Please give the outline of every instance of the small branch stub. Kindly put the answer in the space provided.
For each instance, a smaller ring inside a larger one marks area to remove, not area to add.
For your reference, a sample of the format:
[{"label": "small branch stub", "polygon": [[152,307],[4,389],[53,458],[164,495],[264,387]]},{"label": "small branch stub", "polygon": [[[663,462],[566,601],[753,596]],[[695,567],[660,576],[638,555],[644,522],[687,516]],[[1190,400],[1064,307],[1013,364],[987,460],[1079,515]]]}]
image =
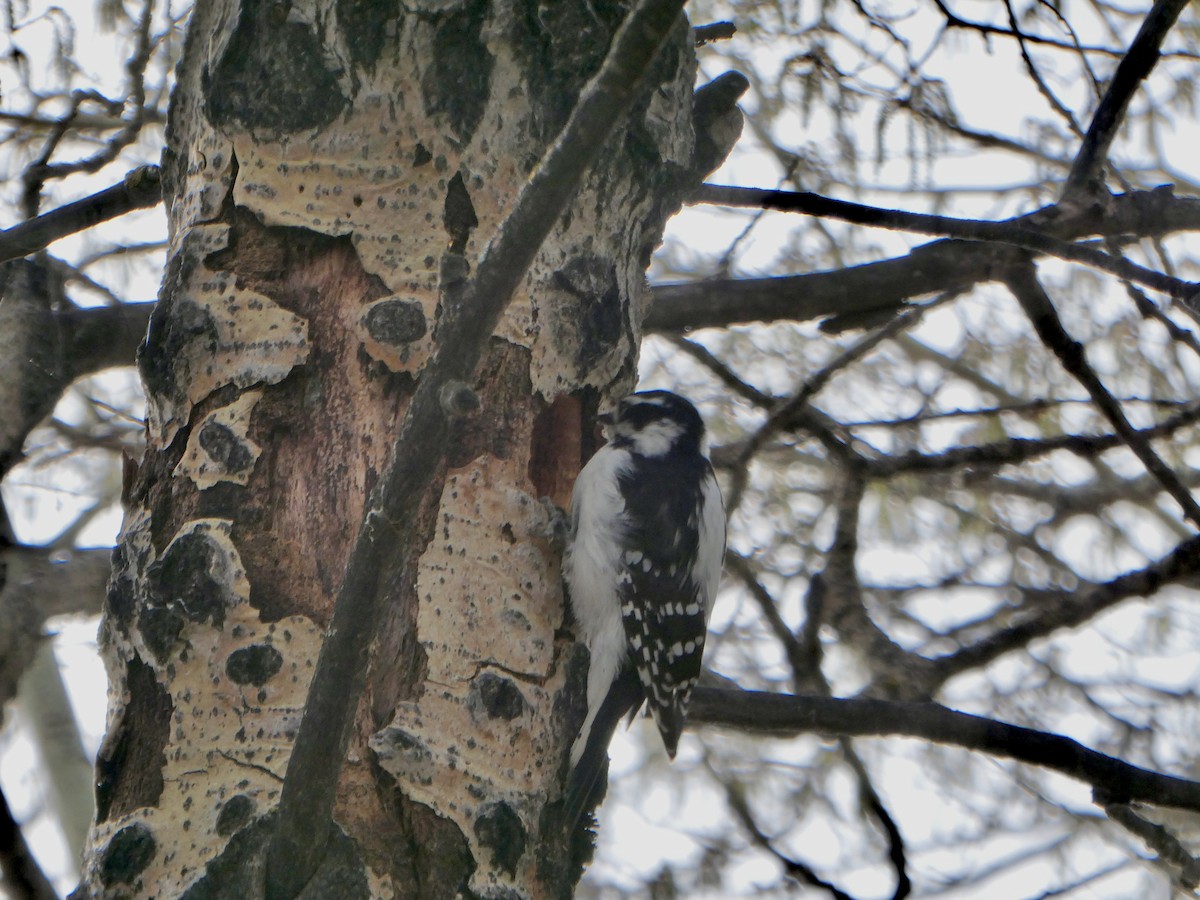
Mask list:
[{"label": "small branch stub", "polygon": [[462,381],[452,380],[442,386],[439,399],[443,409],[451,419],[459,419],[464,418],[479,410],[481,405],[480,400],[474,389]]}]

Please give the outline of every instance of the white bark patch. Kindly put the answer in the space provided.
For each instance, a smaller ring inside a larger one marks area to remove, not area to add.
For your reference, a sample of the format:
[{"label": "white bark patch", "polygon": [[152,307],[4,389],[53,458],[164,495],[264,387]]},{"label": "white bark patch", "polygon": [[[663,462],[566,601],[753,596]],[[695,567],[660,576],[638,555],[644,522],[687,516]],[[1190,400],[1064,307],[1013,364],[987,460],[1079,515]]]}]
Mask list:
[{"label": "white bark patch", "polygon": [[207,117],[197,111],[190,119],[189,125],[193,130],[194,136],[188,159],[188,167],[184,175],[184,182],[171,198],[168,220],[170,227],[170,257],[179,251],[179,241],[185,237],[192,226],[221,218],[222,207],[232,187],[234,154],[232,143],[207,126]]},{"label": "white bark patch", "polygon": [[475,824],[483,796],[490,804],[502,799],[515,811],[527,833],[533,835],[548,786],[554,780],[562,749],[538,742],[558,728],[548,722],[564,673],[550,670],[555,627],[561,620],[558,562],[544,539],[550,522],[544,506],[514,486],[515,465],[485,456],[448,478],[442,495],[435,538],[422,558],[418,578],[418,631],[429,669],[421,697],[399,705],[392,723],[370,740],[381,766],[396,778],[407,796],[457,823],[478,865],[470,886],[480,894],[499,885],[535,885],[532,854],[523,855],[513,875],[494,864],[492,851],[480,845]]},{"label": "white bark patch", "polygon": [[[250,586],[231,536],[231,521],[202,518],[185,524],[160,557],[169,558],[171,547],[190,537],[203,537],[216,552],[207,573],[236,601],[225,609],[221,628],[208,621],[188,621],[181,630],[175,659],[159,661],[136,630],[130,643],[109,649],[106,660],[130,659],[135,650],[170,696],[173,711],[162,773],[164,785],[157,807],[140,808],[94,827],[90,841],[101,849],[124,828],[139,822],[151,831],[155,842],[154,856],[138,879],[156,888],[157,896],[178,897],[204,875],[204,866],[225,849],[234,831],[220,816],[233,798],[244,813],[235,820],[240,826],[270,811],[277,804],[294,736],[303,715],[307,694],[323,633],[310,619],[296,615],[265,624],[248,601]],[[115,574],[143,579],[155,560],[149,543],[148,514],[132,515],[121,538],[127,549],[143,551],[141,570]],[[129,698],[120,679],[113,679],[113,690],[122,693],[110,706],[108,735],[115,735]],[[87,883],[99,885],[104,850],[86,855],[92,867]]]},{"label": "white bark patch", "polygon": [[150,339],[165,341],[172,352],[170,361],[172,385],[151,392],[148,398],[149,426],[162,445],[169,444],[180,427],[189,420],[193,406],[219,388],[231,384],[241,388],[281,382],[294,367],[306,361],[309,349],[306,321],[259,292],[237,287],[233,273],[210,271],[202,263],[210,252],[228,245],[228,226],[208,225],[191,228],[184,242],[190,245],[181,250],[195,262],[186,281],[171,294],[176,313],[183,303],[195,307],[186,316],[172,315],[166,328],[181,329],[181,319],[191,326],[190,332],[156,337],[152,329]]},{"label": "white bark patch", "polygon": [[190,433],[184,455],[173,472],[175,477],[188,476],[202,491],[221,482],[230,482],[241,485],[247,484],[262,448],[247,436],[253,410],[262,396],[261,389],[246,392],[231,404],[214,410],[204,417]]}]

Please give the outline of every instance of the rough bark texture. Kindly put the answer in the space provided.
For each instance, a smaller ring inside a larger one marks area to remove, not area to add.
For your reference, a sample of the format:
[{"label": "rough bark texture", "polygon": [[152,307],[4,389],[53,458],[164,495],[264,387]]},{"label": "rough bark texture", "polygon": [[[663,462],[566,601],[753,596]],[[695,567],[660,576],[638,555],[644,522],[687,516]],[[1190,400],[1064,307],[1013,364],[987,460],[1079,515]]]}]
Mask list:
[{"label": "rough bark texture", "polygon": [[[412,387],[437,340],[438,264],[447,245],[475,261],[604,54],[627,8],[623,3],[301,1],[286,5],[216,0],[196,6],[173,100],[163,174],[171,227],[169,268],[139,361],[149,400],[148,453],[130,494],[103,626],[104,651],[113,685],[108,734],[99,760],[99,801],[82,890],[98,896],[216,897],[261,892],[261,853],[323,635],[368,492],[382,470]],[[373,672],[344,761],[329,862],[302,897],[561,896],[577,878],[555,815],[566,751],[581,714],[583,662],[566,635],[552,520],[541,496],[562,503],[592,434],[587,424],[601,395],[629,388],[645,304],[644,269],[666,219],[694,183],[691,45],[682,19],[639,102],[539,254],[476,374],[481,410],[461,422],[423,507],[420,545],[395,548],[412,559],[413,583],[397,584],[391,620],[371,648]]]}]

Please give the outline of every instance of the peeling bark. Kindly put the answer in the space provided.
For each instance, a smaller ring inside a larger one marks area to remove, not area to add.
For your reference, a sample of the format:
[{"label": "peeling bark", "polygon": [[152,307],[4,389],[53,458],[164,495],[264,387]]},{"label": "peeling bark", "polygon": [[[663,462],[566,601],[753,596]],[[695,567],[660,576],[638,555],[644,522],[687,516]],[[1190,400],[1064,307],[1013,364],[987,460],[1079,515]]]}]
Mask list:
[{"label": "peeling bark", "polygon": [[[139,361],[149,400],[148,451],[132,490],[105,613],[103,649],[113,683],[108,735],[101,753],[101,799],[82,888],[95,896],[261,896],[264,849],[314,666],[369,491],[378,479],[414,386],[438,341],[439,267],[448,246],[473,266],[605,54],[627,3],[543,4],[525,0],[375,4],[359,0],[273,5],[217,0],[196,6],[174,96],[163,172],[170,227],[170,263]],[[601,396],[629,389],[647,300],[643,272],[667,218],[699,180],[693,161],[693,48],[681,19],[638,102],[535,260],[470,384],[481,406],[458,420],[413,532],[422,538],[399,548],[390,617],[370,648],[371,674],[342,771],[326,855],[302,897],[566,896],[579,875],[556,815],[566,752],[582,712],[582,661],[566,631],[551,513],[541,497],[563,504],[590,438],[589,420]]]}]

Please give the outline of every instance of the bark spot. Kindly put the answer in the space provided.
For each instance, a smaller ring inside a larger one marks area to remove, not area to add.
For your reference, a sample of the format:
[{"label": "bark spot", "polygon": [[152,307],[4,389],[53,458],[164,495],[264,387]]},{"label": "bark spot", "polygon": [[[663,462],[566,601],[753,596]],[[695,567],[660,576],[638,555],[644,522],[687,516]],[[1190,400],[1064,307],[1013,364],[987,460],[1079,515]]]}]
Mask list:
[{"label": "bark spot", "polygon": [[380,343],[392,345],[404,345],[424,337],[427,332],[427,324],[424,311],[419,301],[413,298],[403,298],[396,296],[391,296],[373,303],[368,307],[363,321],[368,333]]},{"label": "bark spot", "polygon": [[177,292],[164,292],[170,299],[157,305],[151,316],[148,334],[137,353],[140,372],[150,395],[177,399],[183,396],[183,389],[176,384],[175,363],[186,356],[185,350],[195,342],[204,342],[202,346],[214,351],[219,341],[219,334],[215,320],[207,310]]},{"label": "bark spot", "polygon": [[272,4],[243,4],[240,19],[223,55],[207,75],[203,89],[210,119],[218,128],[233,125],[290,132],[324,127],[341,115],[348,102],[339,85],[340,72],[332,67],[332,61],[318,36],[304,23],[295,21],[271,21]]},{"label": "bark spot", "polygon": [[233,473],[241,472],[252,466],[255,460],[254,454],[244,444],[233,430],[220,422],[209,420],[201,428],[198,438],[201,448],[227,471]]},{"label": "bark spot", "polygon": [[513,35],[519,47],[513,57],[524,64],[524,78],[535,114],[536,135],[544,142],[550,141],[558,134],[577,101],[578,94],[584,83],[598,68],[608,50],[612,36],[624,17],[627,8],[613,0],[594,0],[588,4],[544,2],[536,4],[536,13],[525,17],[523,33]]},{"label": "bark spot", "polygon": [[337,20],[346,38],[346,46],[354,63],[364,68],[373,69],[381,55],[389,28],[389,23],[397,19],[401,10],[400,4],[381,3],[376,0],[337,0]]},{"label": "bark spot", "polygon": [[510,721],[520,716],[526,708],[526,701],[520,690],[511,680],[489,672],[481,675],[474,680],[473,687],[483,708],[489,717],[502,719]]},{"label": "bark spot", "polygon": [[578,303],[578,315],[581,320],[578,326],[579,346],[577,362],[581,371],[587,371],[607,355],[620,338],[623,325],[623,305],[615,265],[610,261],[594,255],[582,254],[571,259],[563,269],[555,273],[554,286],[574,297]]},{"label": "bark spot", "polygon": [[228,657],[226,664],[226,674],[234,683],[261,686],[269,680],[281,669],[283,661],[282,654],[272,646],[265,644],[257,644],[237,650]]},{"label": "bark spot", "polygon": [[209,536],[201,533],[188,533],[180,536],[169,545],[162,558],[151,565],[147,573],[152,597],[157,607],[168,609],[196,623],[211,622],[217,628],[223,627],[226,608],[238,602],[238,598],[216,574],[225,569],[222,551]]},{"label": "bark spot", "polygon": [[148,607],[143,610],[139,619],[139,629],[145,644],[159,664],[164,664],[182,643],[180,638],[185,622],[184,618],[172,610],[161,607]]},{"label": "bark spot", "polygon": [[238,794],[231,798],[220,809],[215,827],[218,834],[223,837],[227,837],[238,831],[250,821],[257,807],[254,800],[243,794]]},{"label": "bark spot", "polygon": [[450,238],[449,252],[456,254],[464,253],[471,232],[478,224],[477,216],[461,172],[457,172],[449,182],[444,207],[443,224]]},{"label": "bark spot", "polygon": [[481,35],[489,3],[485,0],[468,0],[459,9],[438,18],[434,23],[429,52],[430,64],[422,77],[421,86],[426,115],[445,115],[453,131],[463,144],[469,142],[483,116],[487,104],[494,59]]},{"label": "bark spot", "polygon": [[105,849],[101,862],[100,879],[106,888],[119,884],[133,884],[139,875],[147,868],[154,857],[157,845],[151,830],[144,823],[135,823],[119,830],[113,837]]},{"label": "bark spot", "polygon": [[492,853],[494,864],[511,876],[515,874],[520,858],[525,852],[527,837],[525,828],[519,816],[508,803],[502,801],[485,805],[475,822],[474,828],[477,840]]}]

